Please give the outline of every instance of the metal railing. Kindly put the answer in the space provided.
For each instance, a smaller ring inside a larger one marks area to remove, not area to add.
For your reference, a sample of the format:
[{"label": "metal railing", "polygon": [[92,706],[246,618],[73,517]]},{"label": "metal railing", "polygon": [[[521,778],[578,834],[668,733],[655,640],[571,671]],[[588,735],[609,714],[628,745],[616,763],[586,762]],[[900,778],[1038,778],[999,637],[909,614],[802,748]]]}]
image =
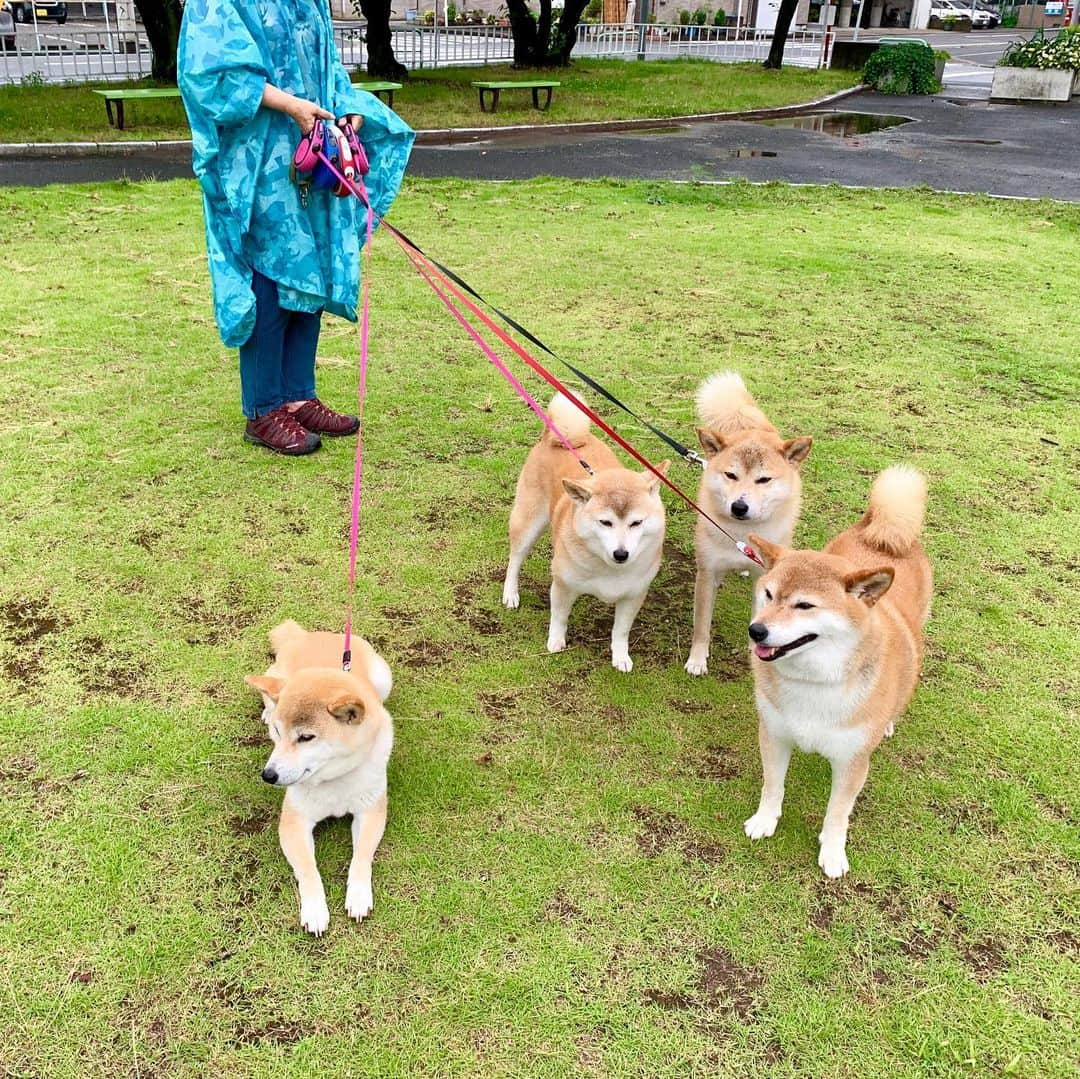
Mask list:
[{"label": "metal railing", "polygon": [[[0,85],[31,81],[48,83],[135,80],[151,75],[151,52],[145,32],[92,31],[40,26],[37,33],[20,28],[14,50],[7,49],[0,38]],[[649,59],[693,57],[722,62],[756,61],[765,59],[772,39],[769,33],[750,29],[665,25],[580,24],[574,56]],[[431,27],[401,24],[392,27],[393,46],[398,59],[409,69],[506,63],[513,60],[513,43],[510,28],[491,25],[452,27]],[[819,67],[822,61],[823,36],[819,31],[795,30],[789,35],[784,62],[794,66]],[[348,68],[364,70],[367,60],[364,24],[337,24],[333,33],[343,61]]]}]

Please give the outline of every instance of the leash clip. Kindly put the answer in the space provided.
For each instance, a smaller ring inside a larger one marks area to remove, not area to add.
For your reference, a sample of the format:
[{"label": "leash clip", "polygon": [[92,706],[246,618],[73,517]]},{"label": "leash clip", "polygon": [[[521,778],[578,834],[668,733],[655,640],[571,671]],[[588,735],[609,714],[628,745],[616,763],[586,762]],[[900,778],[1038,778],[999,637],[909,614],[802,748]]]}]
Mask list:
[{"label": "leash clip", "polygon": [[736,540],[735,545],[740,552],[746,557],[763,568],[765,568],[764,562],[752,546],[740,540]]},{"label": "leash clip", "polygon": [[694,450],[688,450],[683,458],[687,463],[698,466],[703,469],[707,466],[707,460]]},{"label": "leash clip", "polygon": [[351,649],[344,651],[342,659],[342,670],[348,673],[351,669]]}]

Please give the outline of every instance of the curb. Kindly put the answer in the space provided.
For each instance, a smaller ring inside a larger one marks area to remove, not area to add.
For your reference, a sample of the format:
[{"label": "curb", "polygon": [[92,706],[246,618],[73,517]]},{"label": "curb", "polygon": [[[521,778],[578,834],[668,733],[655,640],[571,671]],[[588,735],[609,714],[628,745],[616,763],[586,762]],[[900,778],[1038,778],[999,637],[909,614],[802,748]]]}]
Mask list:
[{"label": "curb", "polygon": [[[634,119],[474,128],[430,129],[416,131],[416,146],[435,146],[494,140],[534,132],[562,134],[628,131],[672,124],[777,118],[795,115],[825,106],[862,92],[865,87],[858,85],[809,102],[764,109]],[[17,156],[75,157],[113,154],[120,155],[156,151],[191,150],[191,140],[128,140],[122,141],[66,143],[0,143],[0,157]]]}]

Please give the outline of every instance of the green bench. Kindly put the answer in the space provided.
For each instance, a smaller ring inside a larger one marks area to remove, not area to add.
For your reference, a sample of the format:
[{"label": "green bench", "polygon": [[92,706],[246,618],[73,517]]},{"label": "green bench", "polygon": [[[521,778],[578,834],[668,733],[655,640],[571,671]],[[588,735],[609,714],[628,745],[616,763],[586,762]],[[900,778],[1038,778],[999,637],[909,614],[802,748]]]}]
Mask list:
[{"label": "green bench", "polygon": [[387,105],[393,109],[393,96],[395,91],[402,89],[402,83],[387,81],[375,81],[371,82],[353,82],[352,87],[369,92],[381,98],[385,93]]},{"label": "green bench", "polygon": [[[137,101],[162,98],[180,98],[180,90],[173,88],[163,88],[161,89],[118,89],[96,90],[92,91],[104,98],[109,124],[121,130],[125,129],[124,114],[124,102],[129,101]],[[114,120],[114,103],[116,107]]]},{"label": "green bench", "polygon": [[[558,81],[474,81],[471,85],[479,90],[480,107],[482,112],[496,112],[498,105],[501,91],[511,89],[531,89],[533,107],[542,111],[546,110],[550,104],[553,89],[562,85]],[[545,102],[540,105],[539,94],[540,90],[546,90]],[[485,102],[485,94],[489,94],[491,98],[491,109],[487,108]]]}]

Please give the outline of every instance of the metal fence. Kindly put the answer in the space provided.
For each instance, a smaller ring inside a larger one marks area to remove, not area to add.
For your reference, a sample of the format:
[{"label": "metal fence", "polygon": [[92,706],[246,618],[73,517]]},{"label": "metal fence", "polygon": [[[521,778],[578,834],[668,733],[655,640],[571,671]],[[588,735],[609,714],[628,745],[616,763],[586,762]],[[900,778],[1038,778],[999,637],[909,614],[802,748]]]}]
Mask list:
[{"label": "metal fence", "polygon": [[[12,50],[0,38],[0,85],[24,82],[51,83],[132,80],[150,76],[151,53],[145,33],[67,29],[61,26],[45,29],[42,23],[36,32],[20,29]],[[757,61],[766,58],[771,41],[771,33],[746,29],[668,25],[581,24],[574,57],[667,59],[693,57],[721,62]],[[423,27],[403,25],[393,28],[393,46],[398,59],[409,69],[506,63],[514,57],[510,28],[491,25],[459,27]],[[790,33],[785,52],[785,63],[805,67],[822,66],[823,36],[820,32],[797,30]],[[363,24],[336,25],[335,38],[346,67],[364,69],[367,58]]]}]

